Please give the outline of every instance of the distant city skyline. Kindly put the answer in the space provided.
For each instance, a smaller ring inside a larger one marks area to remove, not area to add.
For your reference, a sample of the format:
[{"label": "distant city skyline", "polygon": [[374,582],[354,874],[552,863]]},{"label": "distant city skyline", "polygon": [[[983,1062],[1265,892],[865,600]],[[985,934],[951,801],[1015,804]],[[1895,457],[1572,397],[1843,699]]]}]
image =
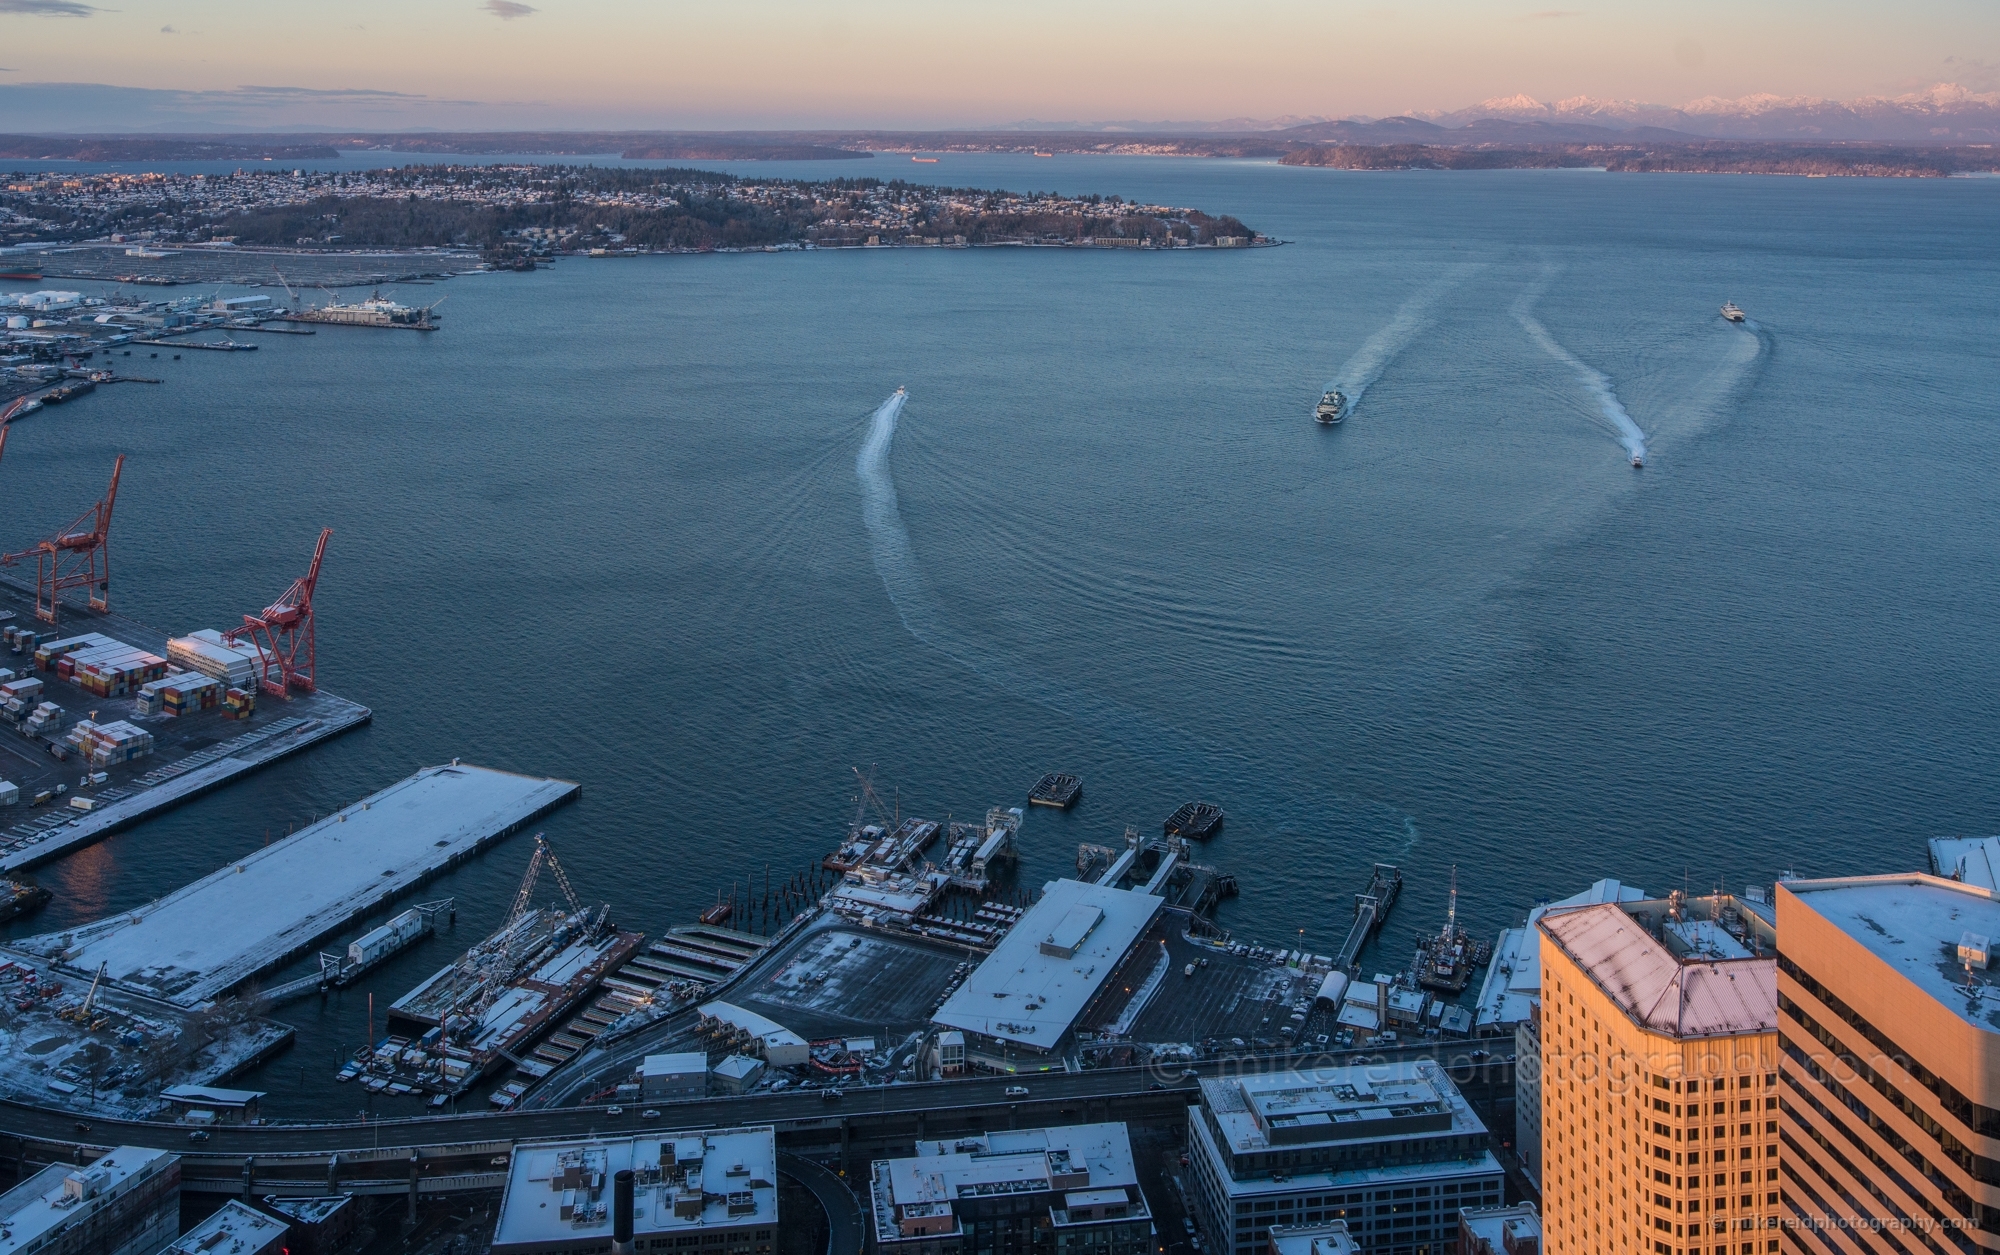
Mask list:
[{"label": "distant city skyline", "polygon": [[1228,13],[1185,3],[1013,6],[1004,11],[942,11],[901,0],[869,0],[831,12],[777,0],[699,11],[610,0],[576,3],[451,0],[421,6],[362,0],[327,9],[206,0],[111,7],[79,0],[0,0],[0,130],[357,129],[979,128],[1035,119],[1082,122],[1427,116],[1521,94],[1544,103],[1578,97],[1669,106],[1766,94],[1840,100],[1919,93],[1948,82],[1978,95],[2000,91],[2000,7],[1964,0],[1907,7],[1780,0],[1754,7],[1705,1],[1667,11],[1624,1],[1558,9],[1446,0],[1422,10],[1277,0]]}]

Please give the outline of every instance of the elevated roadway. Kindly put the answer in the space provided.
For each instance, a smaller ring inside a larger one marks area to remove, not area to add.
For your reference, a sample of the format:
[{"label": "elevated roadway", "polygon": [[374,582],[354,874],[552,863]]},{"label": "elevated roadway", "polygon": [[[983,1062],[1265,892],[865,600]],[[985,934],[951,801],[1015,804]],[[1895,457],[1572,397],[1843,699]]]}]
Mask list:
[{"label": "elevated roadway", "polygon": [[[500,1187],[514,1143],[532,1139],[638,1135],[651,1130],[771,1124],[788,1151],[847,1152],[990,1128],[1108,1120],[1156,1123],[1177,1120],[1198,1091],[1195,1080],[1176,1071],[1130,1068],[856,1088],[830,1100],[824,1091],[765,1092],[625,1108],[619,1115],[602,1106],[386,1120],[215,1127],[204,1140],[191,1141],[188,1126],[174,1123],[112,1120],[12,1102],[0,1102],[0,1154],[20,1166],[79,1160],[120,1143],[162,1147],[182,1154],[184,1188],[194,1192],[312,1194],[338,1192],[435,1194]],[[1192,1068],[1199,1076],[1268,1072],[1290,1067],[1343,1067],[1424,1058],[1436,1059],[1475,1102],[1512,1090],[1513,1066],[1462,1044],[1444,1048],[1433,1044],[1377,1053],[1249,1057],[1206,1061]],[[1025,1087],[1027,1095],[1008,1096],[1009,1087]]]}]

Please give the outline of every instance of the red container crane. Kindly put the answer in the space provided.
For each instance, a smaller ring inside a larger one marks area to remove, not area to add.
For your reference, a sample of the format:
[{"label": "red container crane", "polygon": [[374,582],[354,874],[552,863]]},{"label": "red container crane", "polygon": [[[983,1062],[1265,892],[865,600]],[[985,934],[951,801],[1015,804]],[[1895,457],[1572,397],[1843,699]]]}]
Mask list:
[{"label": "red container crane", "polygon": [[108,614],[109,569],[108,535],[125,458],[122,454],[117,457],[107,494],[96,504],[53,535],[28,550],[0,555],[0,565],[11,566],[32,555],[38,560],[37,617],[52,626],[58,623],[62,592],[72,588],[85,588],[90,610]]},{"label": "red container crane", "polygon": [[307,575],[293,582],[283,595],[259,614],[244,614],[244,625],[225,634],[230,642],[250,641],[260,657],[259,686],[267,693],[288,699],[293,692],[316,692],[314,614],[312,598],[332,529],[322,529]]}]

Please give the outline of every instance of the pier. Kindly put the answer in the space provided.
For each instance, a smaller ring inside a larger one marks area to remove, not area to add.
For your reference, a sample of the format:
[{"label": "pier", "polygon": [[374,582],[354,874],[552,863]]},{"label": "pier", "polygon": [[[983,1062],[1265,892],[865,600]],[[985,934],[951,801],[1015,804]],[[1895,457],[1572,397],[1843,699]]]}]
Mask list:
[{"label": "pier", "polygon": [[106,981],[184,1008],[198,1006],[257,976],[276,969],[356,919],[578,795],[577,784],[456,764],[429,768],[145,906],[75,929],[14,942],[16,948],[51,959],[79,974],[103,971]]},{"label": "pier", "polygon": [[1402,882],[1401,872],[1396,866],[1379,863],[1375,865],[1366,891],[1355,895],[1355,914],[1353,924],[1335,959],[1335,970],[1350,971],[1355,967],[1359,952],[1370,938],[1384,923],[1399,894]]}]

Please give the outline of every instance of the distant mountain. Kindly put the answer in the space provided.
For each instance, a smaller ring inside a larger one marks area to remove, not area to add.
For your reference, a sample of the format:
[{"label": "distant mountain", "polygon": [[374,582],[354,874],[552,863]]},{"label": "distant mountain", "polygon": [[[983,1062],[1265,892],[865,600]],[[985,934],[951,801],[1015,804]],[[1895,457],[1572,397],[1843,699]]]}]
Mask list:
[{"label": "distant mountain", "polygon": [[[1841,140],[1904,143],[1989,143],[2000,141],[2000,93],[1976,93],[1956,84],[1939,84],[1923,92],[1891,97],[1873,96],[1844,101],[1800,96],[1784,97],[1766,93],[1731,99],[1708,96],[1677,107],[1625,100],[1607,100],[1581,96],[1547,103],[1525,94],[1491,99],[1471,107],[1449,112],[1421,112],[1409,121],[1427,121],[1449,132],[1498,123],[1542,125],[1627,133],[1646,128],[1702,138]],[[1470,136],[1457,135],[1443,142],[1462,142]]]},{"label": "distant mountain", "polygon": [[1324,117],[1287,115],[1282,117],[1263,119],[1240,117],[1211,121],[1184,120],[1176,121],[1053,121],[1025,120],[984,129],[991,132],[1084,132],[1118,134],[1128,133],[1152,135],[1197,134],[1253,134],[1288,130],[1307,125],[1326,122]]}]

